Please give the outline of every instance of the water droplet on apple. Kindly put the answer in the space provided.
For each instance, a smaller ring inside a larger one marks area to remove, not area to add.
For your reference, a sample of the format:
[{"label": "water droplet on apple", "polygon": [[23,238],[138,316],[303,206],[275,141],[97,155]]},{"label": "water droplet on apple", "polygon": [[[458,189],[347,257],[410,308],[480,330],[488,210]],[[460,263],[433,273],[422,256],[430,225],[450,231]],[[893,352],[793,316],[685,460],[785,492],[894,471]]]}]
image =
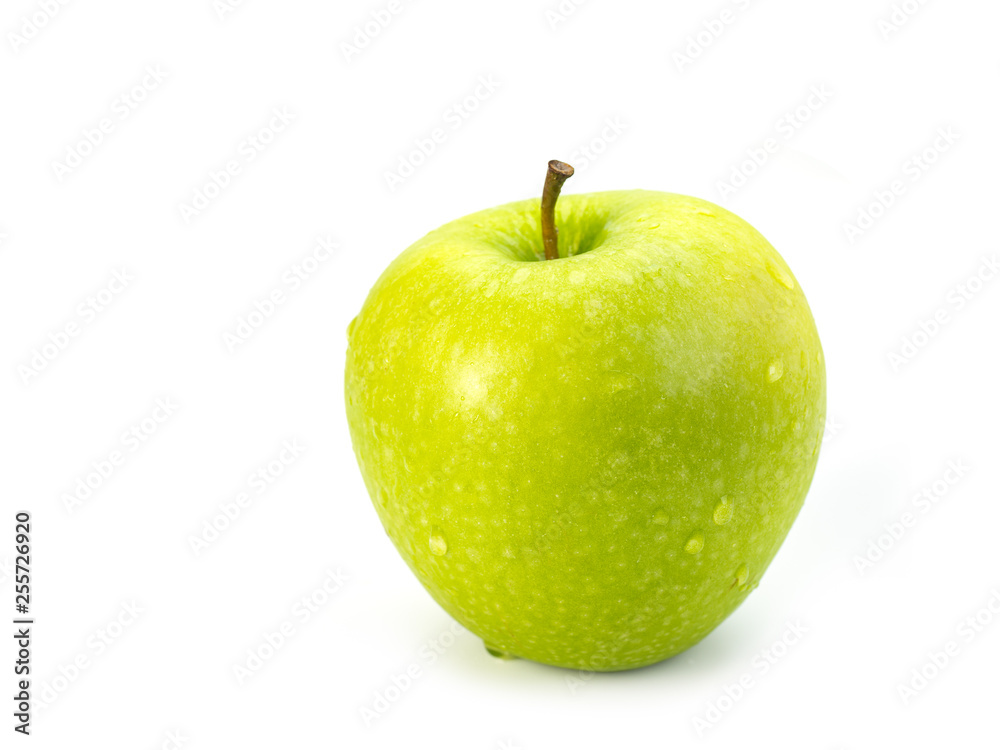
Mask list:
[{"label": "water droplet on apple", "polygon": [[684,551],[689,554],[697,554],[704,548],[704,535],[700,532],[694,534],[689,538],[684,547]]},{"label": "water droplet on apple", "polygon": [[484,647],[490,655],[496,658],[504,660],[512,660],[520,658],[515,655],[498,648],[484,641]]},{"label": "water droplet on apple", "polygon": [[748,579],[749,575],[749,568],[747,564],[743,564],[738,567],[736,574],[736,584],[742,587]]},{"label": "water droplet on apple", "polygon": [[733,513],[733,503],[728,497],[723,496],[720,500],[713,513],[713,520],[718,525],[724,525],[731,520]]},{"label": "water droplet on apple", "polygon": [[609,390],[612,394],[637,387],[641,382],[636,376],[629,373],[610,371],[605,374],[605,381]]},{"label": "water droplet on apple", "polygon": [[795,286],[794,281],[786,272],[774,263],[769,261],[767,264],[768,271],[777,282],[788,289],[794,290]]},{"label": "water droplet on apple", "polygon": [[654,513],[653,519],[653,524],[664,526],[669,524],[670,517],[664,510],[659,510]]},{"label": "water droplet on apple", "polygon": [[784,366],[782,360],[779,359],[772,361],[768,367],[767,378],[768,382],[772,383],[777,381],[783,376]]},{"label": "water droplet on apple", "polygon": [[433,527],[429,541],[429,545],[431,553],[436,556],[443,556],[447,553],[448,549],[447,541],[445,539],[439,528]]},{"label": "water droplet on apple", "polygon": [[660,227],[660,225],[659,223],[655,223],[650,225],[649,224],[649,229],[655,229]]}]

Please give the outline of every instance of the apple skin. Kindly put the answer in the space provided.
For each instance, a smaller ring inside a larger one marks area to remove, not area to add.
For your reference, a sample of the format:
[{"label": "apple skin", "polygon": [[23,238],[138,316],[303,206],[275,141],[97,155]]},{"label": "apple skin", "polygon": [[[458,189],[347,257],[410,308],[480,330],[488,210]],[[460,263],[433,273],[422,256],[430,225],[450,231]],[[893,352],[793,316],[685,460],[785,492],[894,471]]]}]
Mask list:
[{"label": "apple skin", "polygon": [[561,258],[543,261],[537,201],[521,201],[464,217],[431,233],[397,257],[378,280],[348,330],[345,388],[348,421],[358,464],[378,515],[400,554],[437,602],[496,652],[568,668],[615,672],[667,659],[699,642],[728,616],[758,583],[799,513],[816,467],[825,418],[826,384],[821,344],[805,296],[782,258],[758,232],[737,216],[707,201],[674,194],[637,190],[563,196],[557,207]]}]

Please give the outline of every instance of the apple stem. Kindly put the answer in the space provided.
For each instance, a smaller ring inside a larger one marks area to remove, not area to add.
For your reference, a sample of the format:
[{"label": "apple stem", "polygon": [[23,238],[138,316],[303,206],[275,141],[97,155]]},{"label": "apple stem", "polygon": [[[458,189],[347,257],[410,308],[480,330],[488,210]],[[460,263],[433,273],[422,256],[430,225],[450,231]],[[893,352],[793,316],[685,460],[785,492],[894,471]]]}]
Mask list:
[{"label": "apple stem", "polygon": [[544,185],[541,206],[541,223],[543,244],[546,261],[559,258],[558,247],[558,231],[555,221],[555,207],[564,182],[574,174],[574,168],[566,163],[556,160],[550,160],[548,164],[548,169]]}]

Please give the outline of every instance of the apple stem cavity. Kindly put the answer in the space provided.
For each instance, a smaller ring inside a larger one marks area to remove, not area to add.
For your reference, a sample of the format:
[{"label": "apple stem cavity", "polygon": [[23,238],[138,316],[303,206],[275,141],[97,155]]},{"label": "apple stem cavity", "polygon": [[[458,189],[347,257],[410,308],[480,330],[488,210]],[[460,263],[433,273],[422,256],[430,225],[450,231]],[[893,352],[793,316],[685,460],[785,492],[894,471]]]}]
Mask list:
[{"label": "apple stem cavity", "polygon": [[564,182],[574,174],[574,168],[566,163],[556,160],[550,160],[548,164],[548,169],[544,185],[541,203],[541,226],[544,251],[546,261],[559,258],[558,245],[558,231],[555,221],[555,207]]}]

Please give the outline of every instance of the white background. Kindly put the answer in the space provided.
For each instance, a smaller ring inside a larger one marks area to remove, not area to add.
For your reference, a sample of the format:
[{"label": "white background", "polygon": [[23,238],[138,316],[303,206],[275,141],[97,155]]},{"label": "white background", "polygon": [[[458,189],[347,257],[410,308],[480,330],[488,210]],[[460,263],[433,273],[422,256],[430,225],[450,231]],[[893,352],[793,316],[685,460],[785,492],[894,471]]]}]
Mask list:
[{"label": "white background", "polygon": [[[983,261],[997,258],[999,7],[988,0],[910,1],[891,27],[892,2],[764,0],[669,3],[636,0],[557,3],[402,0],[390,22],[356,55],[343,48],[387,2],[246,2],[224,13],[210,0],[146,3],[123,0],[53,3],[10,0],[0,12],[0,317],[2,324],[2,617],[13,617],[13,515],[20,508],[33,512],[33,691],[49,701],[35,710],[28,747],[148,748],[181,747],[403,748],[933,747],[996,743],[996,672],[1000,651],[1000,596],[997,484],[1000,283]],[[380,271],[406,246],[442,223],[479,209],[537,194],[550,157],[578,164],[567,193],[641,187],[703,196],[754,223],[788,261],[808,295],[826,351],[830,426],[806,507],[756,593],[703,643],[670,661],[635,672],[598,676],[491,658],[430,599],[396,554],[370,505],[351,451],[341,401],[346,328]],[[243,344],[228,348],[225,338],[274,288],[287,299]],[[243,491],[252,502],[198,555],[191,541]],[[86,500],[67,509],[66,496],[116,449],[123,461]],[[181,209],[232,159],[241,171],[188,222]],[[249,476],[278,456],[286,439],[305,449],[262,494]],[[294,290],[283,280],[329,235],[339,248]],[[899,692],[951,640],[958,654],[913,697]],[[242,684],[234,672],[287,621],[292,633]],[[444,141],[392,190],[387,179],[437,127]],[[898,179],[898,195],[861,236],[844,229]],[[121,435],[157,412],[156,398],[178,405],[133,451]],[[325,584],[330,571],[347,580],[305,622],[295,604]],[[100,312],[77,314],[123,268],[132,279]],[[267,126],[276,107],[292,121],[260,150],[245,140]],[[807,630],[764,673],[764,655],[794,624]],[[32,370],[33,355],[74,322],[78,335]],[[14,691],[12,638],[2,648],[3,695]],[[105,117],[112,127],[91,150],[84,139]],[[721,188],[736,169],[755,172],[737,190]],[[908,512],[912,523],[896,540],[883,535]],[[418,673],[404,691],[393,690],[393,677]],[[6,699],[2,732],[12,734],[12,701]],[[733,701],[725,691],[742,680],[753,684]],[[927,337],[919,326],[938,314],[944,321]],[[979,612],[982,632],[957,628]],[[774,154],[753,152],[771,137]]]}]

